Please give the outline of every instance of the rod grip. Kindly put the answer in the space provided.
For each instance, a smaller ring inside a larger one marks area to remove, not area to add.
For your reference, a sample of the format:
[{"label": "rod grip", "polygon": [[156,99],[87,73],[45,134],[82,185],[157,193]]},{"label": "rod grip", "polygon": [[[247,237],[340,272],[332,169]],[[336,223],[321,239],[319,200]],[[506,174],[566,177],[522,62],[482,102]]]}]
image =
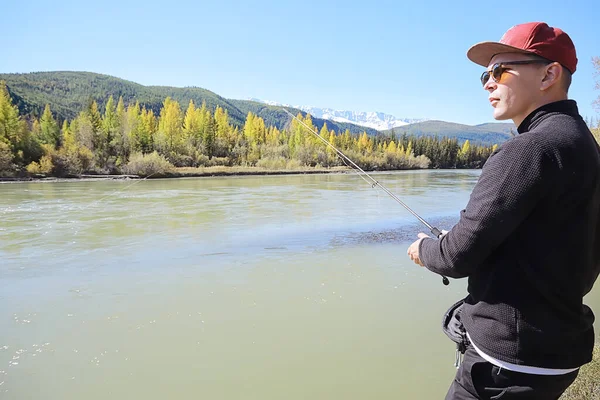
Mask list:
[{"label": "rod grip", "polygon": [[431,233],[437,238],[440,238],[442,235],[442,233],[438,228],[434,227],[431,229]]}]

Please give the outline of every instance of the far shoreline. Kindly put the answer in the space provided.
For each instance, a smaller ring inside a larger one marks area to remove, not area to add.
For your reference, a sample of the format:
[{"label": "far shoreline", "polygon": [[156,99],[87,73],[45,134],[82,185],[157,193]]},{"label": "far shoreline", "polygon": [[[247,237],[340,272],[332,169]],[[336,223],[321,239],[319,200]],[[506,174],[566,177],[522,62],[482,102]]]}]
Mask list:
[{"label": "far shoreline", "polygon": [[[82,182],[105,181],[134,180],[155,179],[205,178],[214,177],[260,176],[287,175],[326,174],[342,174],[355,172],[351,169],[346,167],[324,168],[312,168],[293,170],[271,170],[254,167],[209,167],[205,168],[183,168],[167,173],[143,175],[125,174],[84,174],[75,176],[59,177],[38,175],[34,176],[10,177],[0,177],[0,183],[54,182]],[[371,173],[383,171],[368,171]]]},{"label": "far shoreline", "polygon": [[[33,183],[56,182],[83,182],[104,181],[174,179],[191,178],[230,177],[253,176],[274,176],[297,175],[338,174],[343,174],[360,173],[356,169],[345,167],[321,168],[312,168],[287,170],[273,170],[255,167],[219,167],[193,168],[178,168],[172,172],[157,174],[142,175],[128,174],[85,174],[74,176],[59,177],[39,175],[33,176],[9,177],[0,177],[0,184],[13,183]],[[378,174],[392,172],[412,171],[473,170],[471,169],[453,169],[411,168],[407,169],[385,170],[363,170],[370,174]]]}]

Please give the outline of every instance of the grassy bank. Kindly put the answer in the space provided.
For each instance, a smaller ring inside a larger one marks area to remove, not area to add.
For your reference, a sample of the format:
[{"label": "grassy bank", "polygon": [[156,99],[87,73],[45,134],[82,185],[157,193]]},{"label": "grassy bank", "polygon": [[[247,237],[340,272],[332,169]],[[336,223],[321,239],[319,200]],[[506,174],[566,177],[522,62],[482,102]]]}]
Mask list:
[{"label": "grassy bank", "polygon": [[276,169],[257,167],[249,167],[235,166],[231,167],[223,166],[213,166],[211,167],[185,168],[177,168],[171,172],[167,173],[164,177],[193,177],[216,176],[260,175],[274,175],[297,174],[311,174],[332,173],[347,172],[351,170],[346,167],[306,167],[306,166],[290,169]]},{"label": "grassy bank", "polygon": [[560,400],[600,400],[600,344],[596,344],[594,351],[594,357],[592,362],[582,367],[576,380],[561,397]]}]

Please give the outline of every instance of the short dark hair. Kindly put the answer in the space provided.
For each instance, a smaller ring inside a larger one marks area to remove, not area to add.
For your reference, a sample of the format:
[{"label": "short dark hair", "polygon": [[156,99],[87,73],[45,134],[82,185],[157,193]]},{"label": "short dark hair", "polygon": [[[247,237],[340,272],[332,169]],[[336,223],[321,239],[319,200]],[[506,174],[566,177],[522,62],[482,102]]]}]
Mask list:
[{"label": "short dark hair", "polygon": [[572,82],[572,74],[568,69],[563,66],[562,86],[567,94]]}]

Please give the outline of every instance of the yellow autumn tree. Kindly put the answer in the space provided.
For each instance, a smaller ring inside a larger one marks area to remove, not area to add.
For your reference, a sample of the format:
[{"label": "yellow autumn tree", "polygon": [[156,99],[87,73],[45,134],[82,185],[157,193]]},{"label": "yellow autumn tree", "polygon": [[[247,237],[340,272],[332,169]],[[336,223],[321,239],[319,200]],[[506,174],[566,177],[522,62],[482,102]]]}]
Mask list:
[{"label": "yellow autumn tree", "polygon": [[128,132],[137,129],[137,121],[133,120],[130,125],[127,116],[127,114],[122,96],[120,96],[117,104],[116,111],[117,126],[116,135],[114,140],[115,150],[118,162],[121,164],[127,163],[131,150],[131,136]]},{"label": "yellow autumn tree", "polygon": [[44,111],[40,120],[41,135],[39,139],[42,144],[48,144],[54,148],[58,147],[60,140],[60,131],[57,123],[50,109],[50,105],[46,104]]},{"label": "yellow autumn tree", "polygon": [[199,126],[198,115],[196,112],[196,108],[192,99],[189,103],[184,117],[182,129],[184,140],[189,141],[190,139],[193,140],[199,135]]},{"label": "yellow autumn tree", "polygon": [[281,144],[282,137],[281,132],[276,126],[270,126],[268,130],[267,137],[267,143],[272,146],[276,146],[280,144]]},{"label": "yellow autumn tree", "polygon": [[155,146],[158,150],[164,154],[167,154],[176,150],[180,144],[183,118],[180,106],[177,101],[167,97],[164,101],[161,109]]},{"label": "yellow autumn tree", "polygon": [[289,127],[289,138],[288,143],[290,154],[293,157],[296,153],[304,144],[304,134],[306,127],[303,126],[301,122],[304,122],[302,114],[298,113],[296,117],[291,120]]},{"label": "yellow autumn tree", "polygon": [[407,156],[403,145],[400,145],[397,150],[397,152],[398,156],[402,158]]},{"label": "yellow autumn tree", "polygon": [[252,112],[248,112],[243,129],[243,134],[247,141],[251,144],[255,142],[257,134],[256,136],[254,121],[255,116]]},{"label": "yellow autumn tree", "polygon": [[145,154],[151,153],[156,150],[154,145],[155,139],[158,123],[157,119],[152,110],[148,110],[144,107],[141,112],[140,117],[140,122],[139,131],[137,137],[138,139],[137,144],[141,152]]},{"label": "yellow autumn tree", "polygon": [[234,136],[232,127],[229,123],[229,118],[228,111],[219,106],[217,106],[214,113],[214,118],[216,126],[215,149],[215,156],[224,157],[228,155],[230,151],[234,146],[236,141],[236,136]]},{"label": "yellow autumn tree", "polygon": [[259,144],[264,144],[266,141],[266,126],[263,118],[259,117],[260,116],[255,116],[254,121],[253,119],[254,128],[253,130],[254,132],[256,144],[261,145]]},{"label": "yellow autumn tree", "polygon": [[[333,146],[336,148],[338,147],[338,142],[336,134],[334,130],[332,129],[329,133],[328,142]],[[327,147],[327,153],[331,160],[335,159],[337,155],[337,152],[332,147],[328,146]]]},{"label": "yellow autumn tree", "polygon": [[[326,121],[321,128],[319,132],[319,134],[323,139],[328,140],[329,136],[329,130],[327,126],[327,125]],[[311,134],[313,136],[314,136],[319,147],[324,149],[328,147],[324,142],[317,137]]]},{"label": "yellow autumn tree", "polygon": [[[4,81],[0,81],[0,170],[9,171],[13,169],[13,163],[26,164],[41,157],[42,151],[36,138],[30,130],[26,121],[20,117],[18,107],[13,104],[7,87]],[[41,132],[40,126],[38,121],[37,125],[38,131]]]},{"label": "yellow autumn tree", "polygon": [[255,165],[257,161],[261,158],[261,145],[265,143],[266,139],[266,129],[264,121],[265,120],[249,111],[243,129],[243,133],[248,143],[248,149],[247,160],[251,165]]},{"label": "yellow autumn tree", "polygon": [[17,106],[13,105],[8,90],[4,81],[0,81],[0,141],[9,144],[14,147],[19,140],[20,132],[20,118]]},{"label": "yellow autumn tree", "polygon": [[465,141],[462,146],[457,155],[457,158],[459,166],[467,166],[470,162],[471,152],[471,148],[469,140],[465,140]]},{"label": "yellow autumn tree", "polygon": [[231,130],[232,132],[231,126],[229,123],[229,118],[228,111],[219,106],[217,106],[215,110],[214,117],[217,127],[216,137],[218,141],[219,140],[227,142],[231,141]]},{"label": "yellow autumn tree", "polygon": [[392,140],[387,146],[385,151],[388,153],[393,154],[397,152],[397,147],[396,143]]},{"label": "yellow autumn tree", "polygon": [[358,147],[359,151],[365,154],[368,154],[372,152],[373,143],[370,140],[366,132],[364,130],[358,141]]},{"label": "yellow autumn tree", "polygon": [[405,153],[406,157],[414,157],[413,148],[413,146],[412,141],[409,141],[406,148]]},{"label": "yellow autumn tree", "polygon": [[63,144],[58,154],[64,161],[66,171],[64,173],[78,175],[88,170],[92,167],[93,159],[93,153],[86,147],[77,142],[74,132],[70,128],[66,120],[64,120],[61,132],[62,131]]}]

